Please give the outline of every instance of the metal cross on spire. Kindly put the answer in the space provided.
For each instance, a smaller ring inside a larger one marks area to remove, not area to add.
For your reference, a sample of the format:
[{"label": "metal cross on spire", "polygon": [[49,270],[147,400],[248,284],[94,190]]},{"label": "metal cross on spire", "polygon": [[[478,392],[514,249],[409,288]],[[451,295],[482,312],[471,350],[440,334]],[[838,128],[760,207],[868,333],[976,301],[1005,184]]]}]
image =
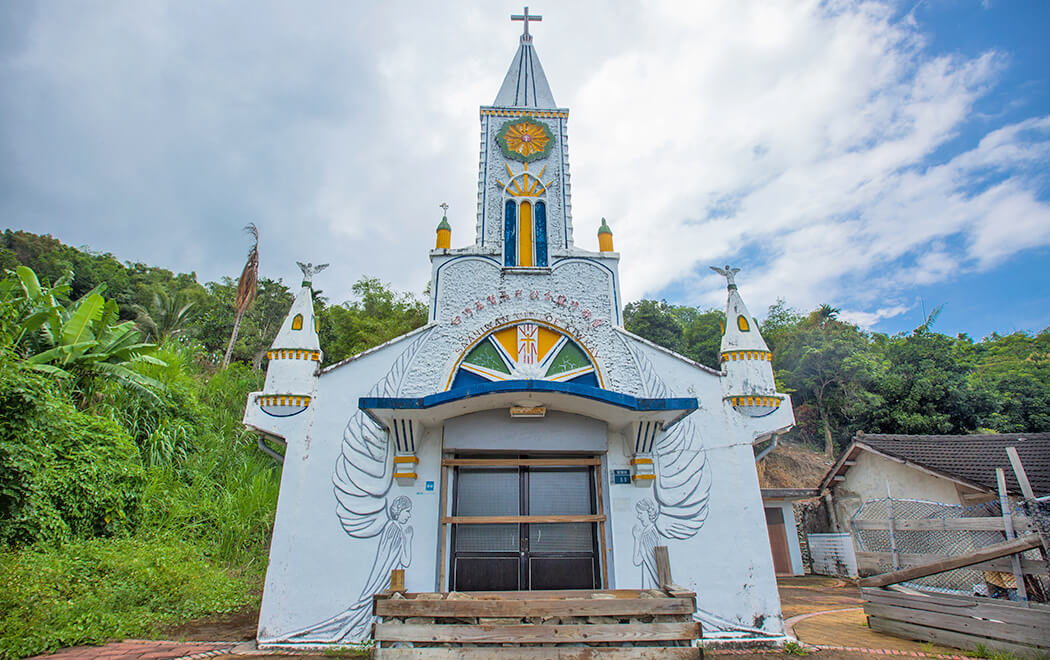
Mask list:
[{"label": "metal cross on spire", "polygon": [[524,43],[531,42],[532,38],[529,32],[529,21],[542,21],[542,15],[529,15],[529,9],[526,5],[524,8],[524,13],[520,15],[511,15],[511,21],[524,21],[524,31],[521,40]]},{"label": "metal cross on spire", "polygon": [[443,209],[443,213],[447,214],[447,210],[450,206],[446,203],[444,202],[440,204],[439,203],[439,207]]}]

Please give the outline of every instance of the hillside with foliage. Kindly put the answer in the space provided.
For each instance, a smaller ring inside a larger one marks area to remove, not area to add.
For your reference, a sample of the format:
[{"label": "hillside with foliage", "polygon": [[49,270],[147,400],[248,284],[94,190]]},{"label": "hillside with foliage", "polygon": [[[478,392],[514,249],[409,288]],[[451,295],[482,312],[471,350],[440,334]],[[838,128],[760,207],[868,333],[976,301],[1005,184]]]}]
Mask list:
[{"label": "hillside with foliage", "polygon": [[[0,659],[23,657],[68,646],[159,634],[165,625],[254,605],[261,590],[280,477],[280,464],[262,452],[240,423],[247,395],[263,385],[266,353],[292,301],[294,293],[281,281],[259,276],[258,254],[252,245],[243,278],[200,283],[193,273],[183,274],[65,245],[51,237],[9,230],[0,235],[0,585]],[[774,352],[773,364],[780,390],[791,393],[798,422],[792,438],[836,452],[857,431],[915,433],[1050,431],[1050,333],[995,335],[980,340],[936,334],[929,322],[913,332],[894,336],[866,332],[837,318],[836,310],[826,306],[804,315],[779,304],[772,307],[761,329]],[[428,309],[419,299],[366,276],[351,286],[352,299],[335,303],[315,291],[315,306],[326,365],[336,362],[425,324]],[[642,299],[625,307],[627,329],[706,365],[717,366],[723,313]],[[812,472],[820,462],[799,455]]]},{"label": "hillside with foliage", "polygon": [[[1050,332],[994,334],[977,341],[964,334],[952,338],[934,331],[936,312],[913,332],[891,335],[868,332],[838,318],[838,309],[825,305],[803,314],[780,302],[770,307],[760,330],[773,353],[773,367],[779,391],[791,394],[797,425],[786,439],[821,447],[829,459],[843,449],[857,431],[876,433],[925,434],[1005,433],[1050,431]],[[665,302],[642,300],[625,307],[626,329],[708,366],[716,366],[724,312],[669,305]]]},{"label": "hillside with foliage", "polygon": [[[254,297],[243,313],[228,367],[219,368],[235,323],[237,280],[200,284],[195,277],[66,246],[52,237],[8,230],[0,238],[0,495],[0,617],[0,659],[24,657],[62,647],[158,634],[168,624],[254,605],[261,590],[280,478],[280,464],[259,450],[240,422],[248,393],[262,387],[265,356],[294,295],[282,282],[259,277]],[[427,310],[413,295],[395,293],[376,279],[364,278],[353,286],[355,300],[331,305],[319,294],[316,304],[328,364],[342,359],[424,324]]]}]

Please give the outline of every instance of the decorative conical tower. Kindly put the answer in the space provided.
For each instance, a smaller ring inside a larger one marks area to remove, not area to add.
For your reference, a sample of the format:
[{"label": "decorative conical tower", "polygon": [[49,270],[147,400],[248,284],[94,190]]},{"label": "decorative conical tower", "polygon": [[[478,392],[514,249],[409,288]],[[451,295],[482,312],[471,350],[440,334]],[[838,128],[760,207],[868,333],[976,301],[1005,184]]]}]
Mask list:
[{"label": "decorative conical tower", "polygon": [[313,307],[312,277],[328,266],[298,263],[304,276],[300,289],[267,355],[269,360],[264,388],[257,401],[262,411],[272,416],[283,417],[294,415],[306,409],[315,393],[318,367],[322,358]]},{"label": "decorative conical tower", "polygon": [[500,251],[502,267],[527,269],[546,268],[552,264],[556,252],[573,248],[567,146],[567,108],[558,108],[534,47],[528,24],[543,18],[526,12],[512,17],[525,25],[518,48],[492,105],[480,108],[481,130],[481,162],[478,199],[479,205],[476,247]]},{"label": "decorative conical tower", "polygon": [[760,417],[770,413],[780,406],[783,397],[777,394],[771,362],[772,354],[758,330],[757,323],[750,314],[739,293],[734,276],[741,270],[727,265],[723,268],[710,267],[716,272],[726,277],[728,293],[725,327],[720,349],[720,359],[725,375],[725,398],[739,412],[751,417]]}]

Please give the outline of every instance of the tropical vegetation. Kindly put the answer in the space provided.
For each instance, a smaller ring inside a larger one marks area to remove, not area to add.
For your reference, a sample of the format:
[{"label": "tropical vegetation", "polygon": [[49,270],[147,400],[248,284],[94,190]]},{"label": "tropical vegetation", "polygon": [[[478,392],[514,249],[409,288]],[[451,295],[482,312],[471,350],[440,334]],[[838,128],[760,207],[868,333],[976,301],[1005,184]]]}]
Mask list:
[{"label": "tropical vegetation", "polygon": [[[199,283],[194,273],[179,273],[65,245],[51,237],[9,230],[0,235],[0,585],[0,660],[122,637],[159,635],[168,624],[254,605],[260,593],[280,476],[280,463],[261,451],[240,423],[247,394],[262,387],[266,353],[292,301],[293,293],[282,281],[261,277],[256,229],[241,278]],[[1050,332],[951,338],[935,331],[935,314],[914,331],[891,336],[865,331],[846,321],[829,304],[804,314],[779,303],[770,308],[761,329],[774,354],[773,366],[780,391],[791,393],[798,424],[791,437],[834,455],[855,432],[944,433],[1050,431]],[[315,307],[326,365],[336,362],[425,324],[427,306],[413,294],[394,291],[378,279],[363,277],[352,286],[350,300],[334,303],[315,290]],[[642,299],[625,306],[625,324],[629,330],[706,365],[717,367],[723,312]]]}]

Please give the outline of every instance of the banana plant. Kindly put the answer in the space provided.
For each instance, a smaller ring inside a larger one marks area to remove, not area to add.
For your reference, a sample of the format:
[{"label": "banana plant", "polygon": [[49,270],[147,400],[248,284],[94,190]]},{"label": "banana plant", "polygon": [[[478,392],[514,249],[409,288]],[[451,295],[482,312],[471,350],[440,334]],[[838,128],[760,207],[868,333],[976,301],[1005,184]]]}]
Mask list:
[{"label": "banana plant", "polygon": [[[125,384],[152,393],[165,388],[160,382],[137,371],[132,367],[144,363],[166,366],[164,362],[154,356],[158,346],[143,340],[143,336],[132,321],[120,322],[117,302],[103,298],[101,285],[68,305],[62,304],[61,297],[68,293],[70,277],[49,288],[42,286],[31,269],[20,265],[15,273],[22,290],[22,297],[14,302],[20,306],[21,318],[16,346],[21,342],[27,363],[37,370],[62,378],[75,377],[82,386],[94,376],[112,378]],[[30,336],[33,341],[21,341]]]}]

